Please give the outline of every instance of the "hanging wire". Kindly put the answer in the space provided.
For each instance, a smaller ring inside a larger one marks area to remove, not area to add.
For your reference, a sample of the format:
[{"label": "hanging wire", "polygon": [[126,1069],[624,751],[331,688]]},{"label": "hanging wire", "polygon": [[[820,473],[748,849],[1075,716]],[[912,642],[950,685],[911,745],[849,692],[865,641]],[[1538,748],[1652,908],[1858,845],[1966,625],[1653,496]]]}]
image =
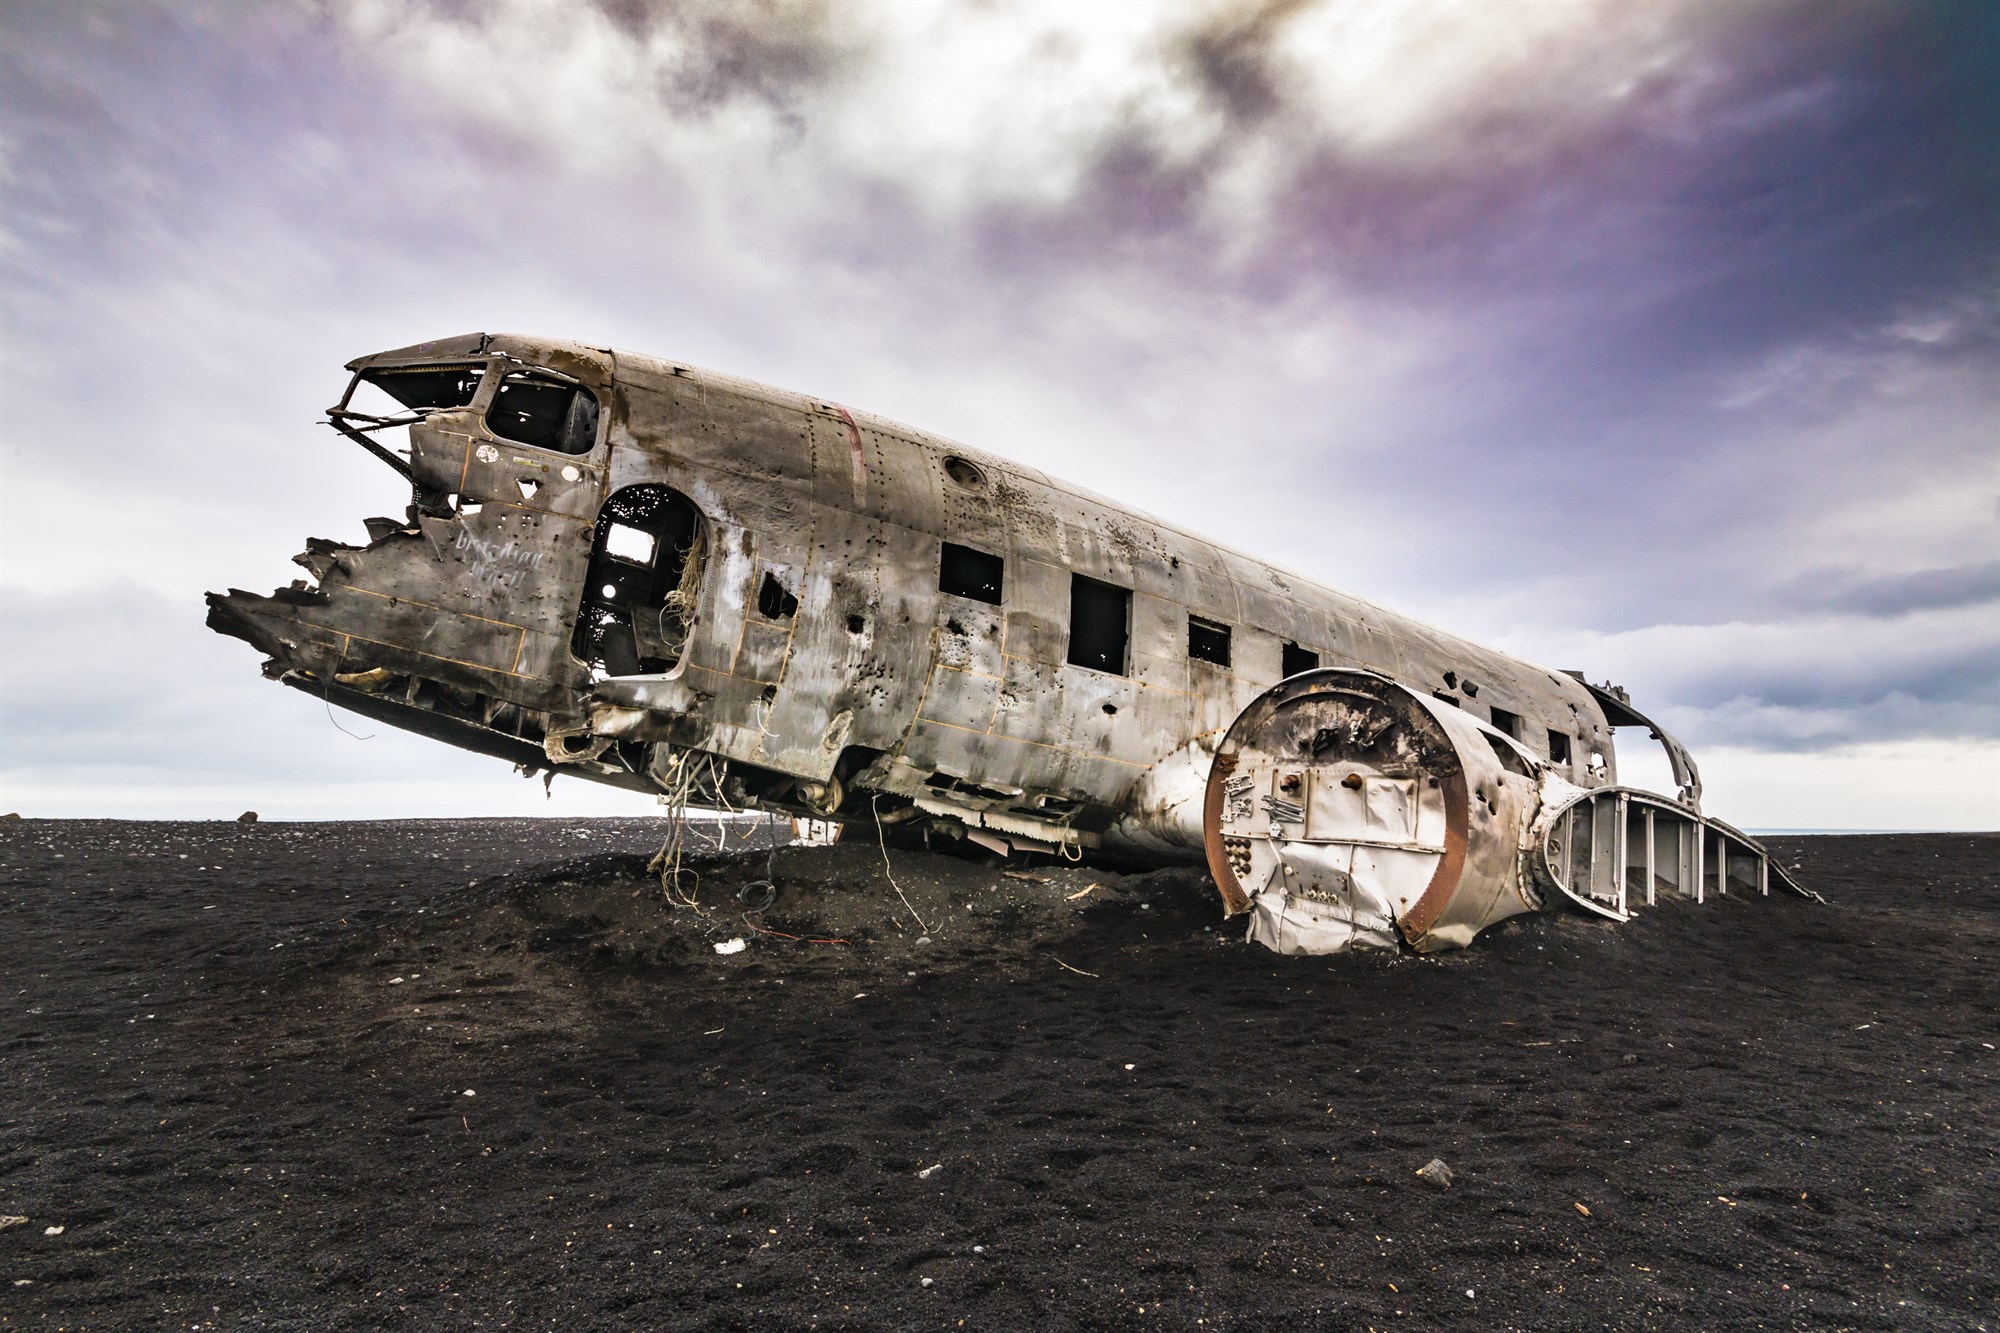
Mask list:
[{"label": "hanging wire", "polygon": [[878,843],[885,869],[885,874],[895,892],[922,932],[928,935],[929,929],[908,899],[894,877],[886,850],[886,841],[879,815],[879,796],[871,792],[871,809],[874,815],[878,836]]},{"label": "hanging wire", "polygon": [[[665,764],[660,801],[666,812],[667,827],[662,847],[648,865],[648,870],[658,874],[663,895],[668,902],[706,916],[698,901],[699,875],[682,863],[687,849],[687,807],[696,791],[714,795],[733,812],[722,789],[728,763],[713,756],[676,749],[671,751]],[[682,887],[684,874],[694,881],[694,890]]]}]

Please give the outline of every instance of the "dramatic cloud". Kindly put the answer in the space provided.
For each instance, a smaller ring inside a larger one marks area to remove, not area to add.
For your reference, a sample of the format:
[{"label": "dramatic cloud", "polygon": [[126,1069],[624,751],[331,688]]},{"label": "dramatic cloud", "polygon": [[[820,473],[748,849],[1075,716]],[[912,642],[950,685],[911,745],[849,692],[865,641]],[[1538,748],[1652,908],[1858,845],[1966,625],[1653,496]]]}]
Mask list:
[{"label": "dramatic cloud", "polygon": [[[470,813],[514,798],[506,773],[395,737],[350,741],[308,700],[257,682],[246,651],[199,628],[202,589],[284,583],[303,535],[345,536],[398,503],[390,474],[312,423],[351,355],[454,331],[513,328],[648,350],[850,401],[1009,454],[1258,554],[1553,665],[1613,678],[1696,744],[1744,823],[2000,824],[2000,551],[1993,423],[2000,419],[2000,19],[1978,4],[1742,3],[728,4],[361,3],[14,6],[0,18],[0,275],[5,490],[0,490],[0,716],[10,805],[133,813],[284,789],[301,809]],[[1977,799],[1951,806],[1908,776],[1926,764]]]}]

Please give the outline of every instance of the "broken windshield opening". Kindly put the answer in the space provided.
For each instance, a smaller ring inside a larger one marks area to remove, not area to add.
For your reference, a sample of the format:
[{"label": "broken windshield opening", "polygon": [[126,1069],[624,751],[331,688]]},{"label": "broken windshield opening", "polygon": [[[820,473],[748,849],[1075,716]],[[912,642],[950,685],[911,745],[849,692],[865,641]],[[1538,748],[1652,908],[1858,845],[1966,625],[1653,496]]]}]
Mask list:
[{"label": "broken windshield opening", "polygon": [[469,406],[477,392],[485,366],[476,364],[391,368],[366,372],[360,377],[364,382],[380,388],[404,407],[440,409]]},{"label": "broken windshield opening", "polygon": [[[357,375],[339,404],[327,411],[329,423],[407,477],[414,479],[408,460],[410,445],[406,428],[435,412],[468,407],[477,396],[486,365],[481,362],[370,369]],[[373,436],[386,431],[388,444]]]},{"label": "broken windshield opening", "polygon": [[377,368],[359,373],[335,415],[365,429],[407,424],[432,412],[469,406],[477,395],[485,367],[482,363]]}]

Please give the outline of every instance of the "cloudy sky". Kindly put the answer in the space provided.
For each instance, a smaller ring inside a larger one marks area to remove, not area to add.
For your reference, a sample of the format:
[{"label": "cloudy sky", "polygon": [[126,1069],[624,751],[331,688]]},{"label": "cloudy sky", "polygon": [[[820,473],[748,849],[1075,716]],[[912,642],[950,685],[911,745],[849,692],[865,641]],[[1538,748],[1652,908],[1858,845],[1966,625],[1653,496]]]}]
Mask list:
[{"label": "cloudy sky", "polygon": [[841,400],[1009,455],[1309,574],[1549,665],[1623,683],[1702,759],[1714,812],[1749,827],[2000,827],[2000,10],[1987,3],[1537,3],[833,4],[455,3],[7,4],[0,33],[0,805],[32,814],[189,817],[648,811],[644,799],[557,782],[552,803],[501,765],[388,731],[259,680],[254,651],[203,629],[203,590],[285,584],[306,535],[359,539],[363,515],[398,511],[397,478],[315,422],[354,355],[460,331],[519,330],[647,351]]}]

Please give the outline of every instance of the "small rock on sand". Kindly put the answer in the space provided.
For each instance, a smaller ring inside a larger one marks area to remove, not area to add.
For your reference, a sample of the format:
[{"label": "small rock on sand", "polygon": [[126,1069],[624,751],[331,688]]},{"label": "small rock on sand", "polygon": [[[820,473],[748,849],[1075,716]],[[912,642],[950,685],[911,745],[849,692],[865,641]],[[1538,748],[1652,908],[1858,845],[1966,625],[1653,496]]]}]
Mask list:
[{"label": "small rock on sand", "polygon": [[1438,1187],[1449,1187],[1452,1183],[1454,1176],[1452,1169],[1440,1159],[1434,1158],[1415,1172],[1417,1176]]}]

